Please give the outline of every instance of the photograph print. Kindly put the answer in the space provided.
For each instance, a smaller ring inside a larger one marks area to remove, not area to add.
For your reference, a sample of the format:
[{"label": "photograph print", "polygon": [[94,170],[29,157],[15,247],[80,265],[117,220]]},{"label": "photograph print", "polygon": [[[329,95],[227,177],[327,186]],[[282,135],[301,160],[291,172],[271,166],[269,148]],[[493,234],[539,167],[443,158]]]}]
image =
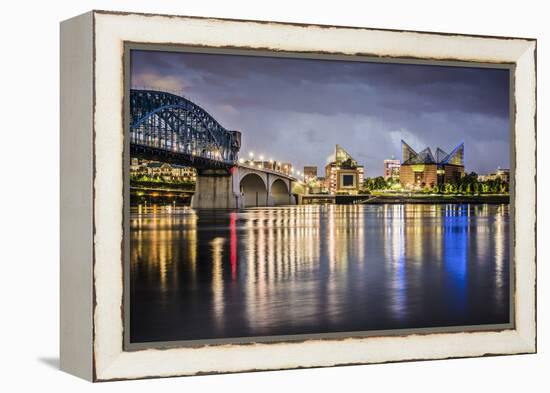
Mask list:
[{"label": "photograph print", "polygon": [[125,299],[125,337],[127,348],[213,343],[266,342],[436,332],[512,329],[513,325],[511,237],[513,194],[511,67],[506,65],[337,57],[134,45],[127,48],[125,135],[126,144]]}]

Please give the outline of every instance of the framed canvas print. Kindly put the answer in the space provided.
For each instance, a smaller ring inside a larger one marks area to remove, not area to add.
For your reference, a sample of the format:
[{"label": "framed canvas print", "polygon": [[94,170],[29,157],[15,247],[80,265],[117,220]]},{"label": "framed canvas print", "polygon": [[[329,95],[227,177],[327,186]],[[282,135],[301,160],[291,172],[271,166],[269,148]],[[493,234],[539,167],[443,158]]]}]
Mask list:
[{"label": "framed canvas print", "polygon": [[89,380],[99,381],[495,355],[536,352],[536,43],[535,39],[481,36],[94,11],[61,23],[61,369]]}]

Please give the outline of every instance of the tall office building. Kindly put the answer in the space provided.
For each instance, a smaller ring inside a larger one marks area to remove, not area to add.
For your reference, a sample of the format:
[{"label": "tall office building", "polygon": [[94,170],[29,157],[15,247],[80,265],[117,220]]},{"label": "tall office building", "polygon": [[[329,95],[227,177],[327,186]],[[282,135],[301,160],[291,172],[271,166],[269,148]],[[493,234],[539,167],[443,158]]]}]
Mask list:
[{"label": "tall office building", "polygon": [[386,181],[390,179],[394,180],[399,181],[400,175],[400,168],[401,164],[400,160],[394,159],[392,156],[392,159],[387,159],[383,161],[384,167],[383,176]]}]

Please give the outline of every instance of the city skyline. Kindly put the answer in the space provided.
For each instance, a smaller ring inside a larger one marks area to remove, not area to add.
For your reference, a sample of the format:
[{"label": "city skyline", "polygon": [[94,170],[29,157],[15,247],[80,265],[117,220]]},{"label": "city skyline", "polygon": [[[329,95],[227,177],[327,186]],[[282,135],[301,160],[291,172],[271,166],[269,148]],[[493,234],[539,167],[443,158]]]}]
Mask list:
[{"label": "city skyline", "polygon": [[405,138],[414,148],[442,146],[449,149],[462,141],[467,145],[466,168],[467,172],[490,173],[499,167],[509,167],[509,70],[339,61],[144,51],[132,51],[131,83],[134,88],[145,87],[176,92],[185,96],[200,105],[228,129],[238,129],[243,133],[241,153],[242,158],[252,150],[257,156],[291,162],[298,169],[311,165],[324,167],[331,159],[335,144],[340,144],[365,167],[365,177],[382,176],[383,160],[393,157],[401,160],[400,141]]}]

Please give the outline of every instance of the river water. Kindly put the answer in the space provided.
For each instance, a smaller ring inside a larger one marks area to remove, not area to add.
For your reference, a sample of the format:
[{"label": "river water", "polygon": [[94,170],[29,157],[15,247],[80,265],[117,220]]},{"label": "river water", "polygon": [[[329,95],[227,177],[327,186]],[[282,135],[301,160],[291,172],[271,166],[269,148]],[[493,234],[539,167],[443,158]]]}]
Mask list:
[{"label": "river water", "polygon": [[132,207],[130,222],[130,342],[137,343],[163,341],[364,331],[370,330],[509,323],[509,205],[410,205],[349,205],[301,206],[250,209],[238,211],[195,211],[189,208],[159,207]]}]

